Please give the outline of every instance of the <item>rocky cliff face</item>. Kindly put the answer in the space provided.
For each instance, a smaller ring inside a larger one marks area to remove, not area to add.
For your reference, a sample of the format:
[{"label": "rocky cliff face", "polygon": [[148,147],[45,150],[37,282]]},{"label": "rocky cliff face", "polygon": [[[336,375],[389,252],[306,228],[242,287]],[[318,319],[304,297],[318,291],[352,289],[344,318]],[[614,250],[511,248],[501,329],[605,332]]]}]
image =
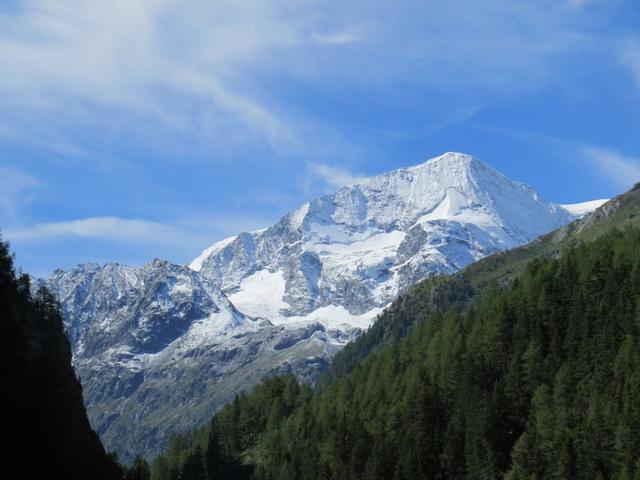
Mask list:
[{"label": "rocky cliff face", "polygon": [[566,209],[543,200],[531,187],[512,181],[471,156],[457,153],[448,153],[415,167],[397,170],[339,190],[335,193],[309,202],[265,230],[241,234],[213,245],[191,264],[191,268],[218,285],[241,311],[254,316],[262,316],[277,324],[314,320],[341,328],[343,324],[363,328],[402,290],[419,280],[433,274],[450,273],[488,254],[520,245],[571,220],[572,216]]},{"label": "rocky cliff face", "polygon": [[90,419],[108,447],[127,459],[135,452],[156,453],[171,432],[192,427],[208,419],[214,411],[240,391],[249,388],[265,375],[291,372],[312,383],[337,350],[369,326],[375,318],[404,288],[430,275],[453,272],[486,255],[524,243],[571,220],[571,214],[560,206],[544,201],[533,189],[512,181],[468,155],[449,153],[420,165],[375,177],[305,204],[265,230],[238,235],[212,245],[187,267],[156,260],[138,269],[110,263],[104,266],[86,264],[69,271],[57,271],[45,282],[63,304],[66,325],[72,340],[75,366],[82,379]]}]

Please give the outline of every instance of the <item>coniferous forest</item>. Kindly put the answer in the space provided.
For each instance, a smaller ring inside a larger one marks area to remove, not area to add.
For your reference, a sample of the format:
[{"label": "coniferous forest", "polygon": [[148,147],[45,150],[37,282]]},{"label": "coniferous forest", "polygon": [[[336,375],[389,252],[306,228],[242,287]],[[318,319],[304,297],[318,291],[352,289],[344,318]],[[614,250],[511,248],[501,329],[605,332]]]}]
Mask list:
[{"label": "coniferous forest", "polygon": [[536,478],[629,479],[640,476],[640,248],[640,229],[612,230],[594,241],[567,249],[558,258],[535,260],[507,287],[494,284],[482,301],[463,312],[454,306],[443,313],[435,313],[417,324],[405,338],[369,355],[345,376],[334,381],[321,392],[314,393],[291,377],[267,379],[249,394],[239,396],[213,418],[209,427],[173,438],[167,452],[156,459],[152,467],[152,479],[256,478],[261,479],[413,479],[417,478],[530,479]]},{"label": "coniferous forest", "polygon": [[63,329],[63,322],[59,307],[51,294],[43,288],[32,293],[29,276],[16,274],[7,244],[0,242],[0,364],[4,386],[1,397],[3,417],[1,433],[0,452],[3,469],[3,478],[12,479],[85,478],[110,480],[120,478],[122,473],[119,465],[106,454],[96,433],[91,430],[82,399],[82,389],[71,365],[71,350]]},{"label": "coniferous forest", "polygon": [[197,0],[0,0],[0,480],[640,480],[640,0],[403,0],[399,1]]},{"label": "coniferous forest", "polygon": [[[607,229],[589,219],[598,235],[586,236],[546,255],[523,256],[518,251],[505,257],[508,265],[527,259],[505,276],[503,267],[471,266],[472,275],[436,278],[416,286],[399,300],[382,319],[350,349],[315,389],[298,383],[293,375],[267,378],[249,393],[238,395],[201,429],[174,435],[163,453],[150,462],[139,457],[125,468],[106,452],[87,421],[80,385],[71,366],[71,354],[58,303],[44,288],[33,292],[28,276],[16,273],[7,244],[0,242],[0,317],[4,378],[13,388],[3,399],[6,416],[2,433],[4,462],[17,472],[12,478],[83,478],[139,480],[244,479],[496,479],[630,479],[640,477],[640,258],[640,228],[619,223],[616,218],[633,219],[638,189],[628,193]],[[483,287],[477,290],[479,270]]]}]

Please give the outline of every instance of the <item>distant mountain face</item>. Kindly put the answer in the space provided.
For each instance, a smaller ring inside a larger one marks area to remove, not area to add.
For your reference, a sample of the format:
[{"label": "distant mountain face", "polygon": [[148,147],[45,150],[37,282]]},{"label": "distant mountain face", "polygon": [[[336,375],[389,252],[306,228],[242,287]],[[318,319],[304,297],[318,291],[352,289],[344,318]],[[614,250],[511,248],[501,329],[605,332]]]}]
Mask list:
[{"label": "distant mountain face", "polygon": [[275,324],[287,324],[312,320],[340,328],[343,324],[365,329],[376,315],[406,287],[430,275],[453,272],[486,255],[523,244],[542,234],[569,222],[573,217],[566,209],[545,201],[530,187],[512,181],[471,156],[457,153],[448,153],[415,167],[397,170],[339,190],[335,193],[309,202],[265,230],[241,234],[213,245],[190,264],[191,268],[221,287],[234,305],[246,314],[267,318]]},{"label": "distant mountain face", "polygon": [[[70,271],[56,271],[47,282],[56,292],[63,306],[68,332],[73,343],[76,357],[94,359],[105,353],[116,359],[124,366],[134,369],[142,369],[147,364],[156,360],[154,355],[161,351],[165,353],[192,349],[200,344],[223,338],[231,331],[257,328],[258,323],[236,310],[219,288],[189,268],[157,260],[139,268],[135,268],[113,264],[102,266],[95,264],[81,265]],[[135,358],[129,355],[130,351],[136,352]]]},{"label": "distant mountain face", "polygon": [[156,260],[138,269],[110,263],[104,266],[89,264],[67,271],[57,271],[45,282],[62,303],[73,348],[75,366],[81,378],[90,419],[107,446],[127,459],[141,450],[150,455],[159,451],[170,432],[190,428],[208,419],[217,408],[267,375],[290,372],[313,383],[337,350],[360,334],[403,289],[430,275],[453,272],[490,253],[518,246],[575,218],[568,210],[543,200],[532,188],[510,180],[469,155],[448,153],[415,167],[390,172],[309,202],[263,231],[241,234],[213,245],[187,267]]}]

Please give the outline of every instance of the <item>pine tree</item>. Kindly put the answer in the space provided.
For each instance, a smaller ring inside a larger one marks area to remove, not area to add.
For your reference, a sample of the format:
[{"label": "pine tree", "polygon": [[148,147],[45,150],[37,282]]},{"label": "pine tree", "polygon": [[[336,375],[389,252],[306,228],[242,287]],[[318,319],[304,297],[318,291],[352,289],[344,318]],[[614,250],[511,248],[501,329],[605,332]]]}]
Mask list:
[{"label": "pine tree", "polygon": [[141,456],[136,456],[133,462],[131,467],[127,469],[124,475],[123,480],[150,480],[151,476],[151,472],[149,466],[145,460]]}]

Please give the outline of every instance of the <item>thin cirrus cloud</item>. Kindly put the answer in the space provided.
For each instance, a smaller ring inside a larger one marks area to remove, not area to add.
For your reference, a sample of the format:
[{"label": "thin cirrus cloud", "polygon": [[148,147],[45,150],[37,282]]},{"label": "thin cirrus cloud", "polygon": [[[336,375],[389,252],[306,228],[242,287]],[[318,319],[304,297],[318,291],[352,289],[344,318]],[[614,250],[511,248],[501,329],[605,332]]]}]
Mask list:
[{"label": "thin cirrus cloud", "polygon": [[247,218],[239,219],[213,213],[201,214],[172,221],[159,222],[141,219],[134,219],[111,216],[93,217],[68,221],[43,223],[6,229],[3,233],[10,240],[25,243],[29,242],[44,243],[51,239],[61,237],[75,237],[104,240],[129,244],[138,244],[186,248],[202,246],[212,242],[218,235],[226,236],[243,231],[251,231],[266,225],[269,220],[262,218]]},{"label": "thin cirrus cloud", "polygon": [[329,188],[339,188],[348,185],[360,183],[368,178],[367,177],[354,174],[347,170],[346,169],[321,163],[308,163],[307,169],[312,178],[316,181]]},{"label": "thin cirrus cloud", "polygon": [[640,38],[637,37],[626,40],[623,44],[619,56],[620,63],[624,66],[627,67],[633,78],[637,87],[640,88]]},{"label": "thin cirrus cloud", "polygon": [[320,44],[339,45],[345,45],[357,43],[361,40],[361,36],[357,33],[353,31],[344,30],[346,31],[343,31],[329,34],[325,33],[315,33],[310,37],[315,41]]},{"label": "thin cirrus cloud", "polygon": [[622,188],[629,188],[636,182],[640,181],[640,158],[631,157],[619,153],[613,150],[590,146],[582,149],[585,155],[598,169],[605,176]]},{"label": "thin cirrus cloud", "polygon": [[551,1],[525,5],[503,0],[477,2],[469,0],[453,3],[429,2],[431,7],[409,1],[352,3],[330,1],[319,4],[289,0],[236,2],[195,0],[187,3],[174,0],[113,1],[79,0],[60,2],[29,0],[14,12],[0,14],[0,90],[4,106],[0,108],[0,121],[11,121],[52,136],[50,119],[70,130],[76,125],[102,126],[116,118],[149,141],[157,141],[157,129],[166,129],[186,135],[194,134],[223,147],[230,143],[265,142],[279,150],[304,149],[318,137],[317,120],[287,96],[272,95],[263,84],[263,79],[297,80],[320,90],[331,89],[336,82],[363,91],[400,80],[416,82],[442,89],[482,90],[483,100],[488,92],[498,96],[545,82],[554,67],[554,58],[585,44],[575,9]]},{"label": "thin cirrus cloud", "polygon": [[183,245],[192,241],[203,241],[201,236],[191,234],[184,230],[170,225],[139,219],[126,219],[115,217],[95,217],[78,220],[37,224],[23,228],[9,229],[4,232],[7,238],[14,241],[23,242],[42,242],[52,238],[61,237],[75,237],[92,238],[111,241],[120,241],[130,243],[149,243],[173,246]]},{"label": "thin cirrus cloud", "polygon": [[28,202],[30,198],[29,193],[36,189],[40,186],[40,182],[33,176],[19,169],[7,167],[0,167],[0,212],[5,214],[12,218],[16,216],[19,208]]},{"label": "thin cirrus cloud", "polygon": [[[227,218],[221,226],[186,223],[173,218],[212,206],[222,212],[234,208],[237,218],[269,211],[276,216],[313,196],[363,179],[339,164],[367,174],[398,166],[389,154],[397,145],[416,144],[415,148],[442,148],[425,138],[481,111],[543,89],[578,85],[584,72],[597,63],[585,61],[624,44],[619,59],[613,56],[606,65],[614,74],[638,72],[637,41],[619,42],[627,34],[612,24],[608,7],[602,24],[594,21],[597,0],[515,2],[511,0],[397,1],[218,0],[112,0],[22,0],[10,8],[0,6],[0,148],[0,166],[22,170],[26,177],[0,177],[0,209],[4,230],[18,238],[19,245],[37,246],[67,237],[86,239],[88,244],[107,239],[111,244],[162,245],[181,251],[185,245],[205,246],[222,236],[246,229]],[[228,181],[255,163],[261,185]],[[247,229],[270,224],[275,218],[248,223]],[[206,191],[191,184],[206,179],[211,185]],[[412,146],[393,155],[414,155]],[[80,210],[73,202],[76,198],[87,199]],[[167,171],[185,174],[176,182]],[[247,199],[234,200],[233,187]],[[118,198],[105,212],[104,200]],[[117,255],[117,249],[104,248],[104,255]],[[68,201],[60,192],[73,191]],[[28,199],[39,194],[37,203]]]},{"label": "thin cirrus cloud", "polygon": [[[130,115],[132,120],[151,119],[169,129],[185,129],[189,127],[190,105],[184,108],[185,96],[194,96],[217,113],[217,122],[210,125],[216,127],[241,126],[275,143],[287,143],[290,139],[287,127],[256,101],[235,91],[222,77],[234,71],[233,64],[260,54],[288,33],[259,18],[264,5],[254,9],[214,7],[210,2],[195,2],[192,9],[182,9],[177,2],[163,1],[117,2],[77,1],[65,2],[28,1],[18,14],[0,16],[0,67],[4,73],[0,81],[0,92],[6,95],[7,109],[20,110],[24,122],[32,120],[36,114],[57,115],[62,113],[67,123],[100,122],[100,108],[114,109],[120,115]],[[220,14],[238,28],[222,32],[206,22]],[[237,24],[242,20],[246,29],[242,31]]]}]

